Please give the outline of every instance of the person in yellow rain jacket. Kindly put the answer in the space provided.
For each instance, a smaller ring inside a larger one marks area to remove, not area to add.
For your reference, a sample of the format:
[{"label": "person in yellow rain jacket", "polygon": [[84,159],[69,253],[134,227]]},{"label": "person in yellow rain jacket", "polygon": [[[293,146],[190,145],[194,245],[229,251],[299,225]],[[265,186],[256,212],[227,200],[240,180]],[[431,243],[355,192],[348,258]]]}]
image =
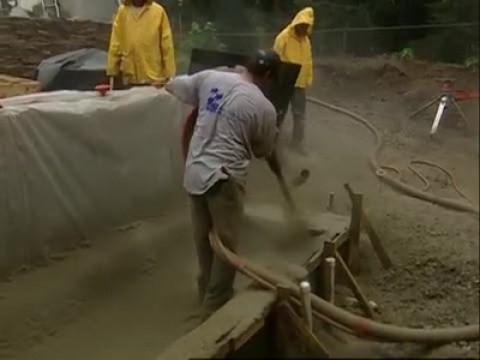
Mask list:
[{"label": "person in yellow rain jacket", "polygon": [[[291,105],[293,116],[293,126],[292,145],[294,149],[301,153],[305,154],[304,145],[306,106],[306,89],[312,85],[313,79],[313,60],[311,42],[309,37],[312,32],[314,24],[314,11],[312,7],[307,7],[298,13],[290,24],[275,38],[274,49],[278,54],[282,61],[301,65],[301,69],[295,87],[295,91],[291,101]],[[281,122],[286,113],[280,115]]]},{"label": "person in yellow rain jacket", "polygon": [[167,14],[163,7],[151,0],[125,0],[119,8],[114,20],[111,36],[108,58],[107,74],[111,79],[120,77],[125,85],[139,85],[165,83],[171,78],[175,76],[176,70],[172,32]]}]

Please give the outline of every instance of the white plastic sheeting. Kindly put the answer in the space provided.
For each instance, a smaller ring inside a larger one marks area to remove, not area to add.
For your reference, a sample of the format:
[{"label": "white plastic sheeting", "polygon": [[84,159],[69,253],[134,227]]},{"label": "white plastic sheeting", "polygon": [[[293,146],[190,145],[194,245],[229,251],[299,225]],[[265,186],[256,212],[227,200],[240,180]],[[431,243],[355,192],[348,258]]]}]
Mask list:
[{"label": "white plastic sheeting", "polygon": [[157,214],[170,206],[172,198],[182,191],[181,184],[182,163],[180,152],[180,125],[186,109],[164,91],[151,88],[138,88],[133,90],[114,92],[103,98],[94,92],[77,92],[67,91],[38,94],[1,100],[0,116],[0,270],[4,271],[46,257],[50,253],[70,249],[96,232]]}]

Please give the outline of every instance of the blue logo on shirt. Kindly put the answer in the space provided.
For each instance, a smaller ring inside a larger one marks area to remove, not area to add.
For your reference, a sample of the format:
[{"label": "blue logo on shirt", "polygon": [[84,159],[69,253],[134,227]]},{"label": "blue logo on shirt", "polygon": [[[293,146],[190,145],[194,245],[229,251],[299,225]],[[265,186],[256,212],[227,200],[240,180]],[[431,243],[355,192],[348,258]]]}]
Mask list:
[{"label": "blue logo on shirt", "polygon": [[223,99],[224,95],[220,92],[218,88],[214,88],[210,91],[210,95],[207,101],[206,110],[212,113],[218,113],[220,105],[220,101]]}]

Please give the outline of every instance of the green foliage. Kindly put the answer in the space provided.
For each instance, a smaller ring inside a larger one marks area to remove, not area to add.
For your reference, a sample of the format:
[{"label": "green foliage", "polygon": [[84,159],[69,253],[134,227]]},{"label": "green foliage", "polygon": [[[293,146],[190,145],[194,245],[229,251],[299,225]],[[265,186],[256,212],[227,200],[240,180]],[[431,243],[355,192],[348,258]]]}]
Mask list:
[{"label": "green foliage", "polygon": [[474,56],[468,57],[465,61],[465,67],[467,67],[469,69],[476,71],[478,71],[479,67],[479,56],[477,55],[478,56]]},{"label": "green foliage", "polygon": [[[222,36],[222,43],[226,45],[229,51],[246,53],[257,47],[269,47],[273,40],[273,34],[278,33],[292,18],[296,11],[306,6],[312,6],[316,13],[315,29],[388,26],[468,22],[479,22],[479,0],[227,0],[184,0],[182,10],[183,23],[210,21],[216,25],[217,37],[219,33],[255,33],[259,36]],[[479,32],[478,27],[464,27],[383,31],[348,32],[346,37],[341,31],[319,34],[315,34],[313,39],[314,51],[320,54],[331,54],[345,51],[353,55],[366,56],[387,53],[395,53],[407,61],[412,57],[429,59],[435,61],[463,63],[467,58],[478,57]],[[199,31],[193,29],[193,34],[187,34],[186,42],[192,41],[205,43],[202,39],[211,35],[208,29],[201,27]],[[220,41],[216,40],[206,42],[207,46],[217,47]],[[175,14],[175,5],[170,13]],[[405,49],[412,49],[402,54]],[[177,3],[173,0],[168,3]]]},{"label": "green foliage", "polygon": [[438,23],[470,22],[478,22],[479,6],[479,0],[438,0],[436,1],[430,1],[429,9],[433,22]]},{"label": "green foliage", "polygon": [[217,34],[218,32],[215,26],[212,22],[206,22],[203,26],[197,22],[193,22],[189,31],[186,35],[180,42],[180,53],[179,55],[181,68],[186,68],[190,58],[192,49],[197,48],[213,50],[225,50],[225,46],[218,38]]},{"label": "green foliage", "polygon": [[[461,63],[464,59],[478,56],[479,31],[478,27],[464,27],[440,29],[435,31],[431,31],[427,36],[430,40],[430,46],[435,48],[432,58],[450,62],[456,62]],[[479,0],[437,0],[430,3],[429,10],[433,23],[449,23],[478,22],[479,18]]]},{"label": "green foliage", "polygon": [[411,48],[405,48],[396,54],[401,61],[413,61],[415,58],[415,53],[413,49]]},{"label": "green foliage", "polygon": [[196,47],[205,49],[220,50],[225,47],[218,39],[217,34],[217,30],[215,26],[212,22],[206,22],[203,26],[197,22],[193,22],[190,30],[183,41],[182,46],[182,50],[190,51]]}]

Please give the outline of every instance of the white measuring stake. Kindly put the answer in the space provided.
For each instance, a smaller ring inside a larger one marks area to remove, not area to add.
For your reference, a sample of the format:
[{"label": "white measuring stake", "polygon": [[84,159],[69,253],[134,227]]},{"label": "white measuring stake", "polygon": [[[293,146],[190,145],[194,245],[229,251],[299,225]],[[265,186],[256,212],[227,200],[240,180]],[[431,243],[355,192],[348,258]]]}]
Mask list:
[{"label": "white measuring stake", "polygon": [[304,319],[306,323],[309,330],[313,332],[313,318],[312,314],[311,297],[311,287],[309,282],[305,281],[303,281],[300,285],[301,294],[302,294],[303,313]]},{"label": "white measuring stake", "polygon": [[326,260],[325,258],[325,262],[326,270],[325,268],[326,277],[325,282],[326,280],[327,287],[326,300],[334,305],[335,301],[335,275],[336,259],[334,258],[327,258]]},{"label": "white measuring stake", "polygon": [[433,125],[431,130],[430,135],[434,135],[437,131],[441,120],[443,116],[446,106],[447,106],[448,98],[447,96],[443,96],[441,99],[437,112]]}]

